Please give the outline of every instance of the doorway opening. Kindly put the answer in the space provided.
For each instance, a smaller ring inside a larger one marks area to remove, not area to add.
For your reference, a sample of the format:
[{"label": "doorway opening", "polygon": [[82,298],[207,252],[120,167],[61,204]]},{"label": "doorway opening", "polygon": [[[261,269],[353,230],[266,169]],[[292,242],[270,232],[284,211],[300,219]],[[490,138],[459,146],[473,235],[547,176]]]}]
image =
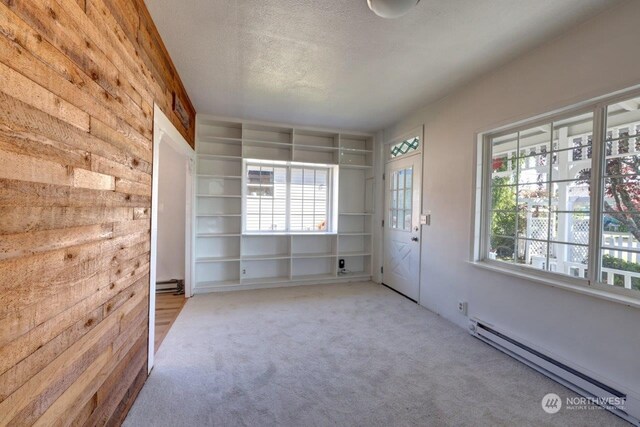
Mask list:
[{"label": "doorway opening", "polygon": [[192,201],[194,193],[192,172],[195,153],[183,137],[159,108],[155,105],[154,112],[153,164],[152,197],[150,297],[149,304],[149,343],[148,354],[150,371],[153,365],[154,356],[186,301],[191,295],[193,271],[192,255],[193,251],[192,229],[193,225]]}]

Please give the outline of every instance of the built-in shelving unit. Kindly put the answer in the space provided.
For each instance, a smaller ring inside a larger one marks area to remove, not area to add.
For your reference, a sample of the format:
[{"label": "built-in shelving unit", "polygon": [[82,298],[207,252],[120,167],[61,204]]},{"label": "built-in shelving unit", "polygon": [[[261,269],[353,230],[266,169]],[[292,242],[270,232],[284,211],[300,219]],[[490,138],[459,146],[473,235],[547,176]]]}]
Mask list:
[{"label": "built-in shelving unit", "polygon": [[[203,292],[298,283],[322,283],[334,281],[367,280],[371,278],[371,265],[373,198],[373,135],[349,133],[216,119],[200,115],[197,120],[196,137],[197,162],[195,251],[196,292]],[[242,187],[243,159],[274,160],[337,165],[339,170],[337,233],[320,233],[274,234],[242,233]],[[346,267],[343,272],[337,267],[340,259],[345,259]]]}]

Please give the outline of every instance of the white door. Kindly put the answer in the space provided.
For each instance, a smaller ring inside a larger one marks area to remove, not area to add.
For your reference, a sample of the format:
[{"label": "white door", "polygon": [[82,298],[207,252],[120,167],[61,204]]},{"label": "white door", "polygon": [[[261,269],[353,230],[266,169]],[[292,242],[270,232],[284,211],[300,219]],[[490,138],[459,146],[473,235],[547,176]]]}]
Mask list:
[{"label": "white door", "polygon": [[384,284],[415,301],[419,301],[420,254],[421,246],[419,241],[420,235],[421,189],[421,176],[422,162],[420,151],[388,161],[385,166],[385,206],[384,229],[384,258],[382,278]]}]

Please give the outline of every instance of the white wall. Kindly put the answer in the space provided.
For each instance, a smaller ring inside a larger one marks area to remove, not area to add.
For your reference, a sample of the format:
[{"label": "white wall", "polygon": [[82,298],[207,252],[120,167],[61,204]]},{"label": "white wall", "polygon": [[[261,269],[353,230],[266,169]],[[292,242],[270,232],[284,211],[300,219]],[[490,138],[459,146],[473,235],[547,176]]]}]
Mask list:
[{"label": "white wall", "polygon": [[158,246],[157,281],[185,278],[185,214],[186,198],[185,194],[186,182],[186,160],[184,154],[178,153],[167,143],[160,143],[158,210]]},{"label": "white wall", "polygon": [[468,301],[469,316],[476,316],[503,328],[515,336],[535,344],[613,386],[640,396],[640,310],[616,303],[481,269],[470,264],[472,237],[474,166],[477,133],[635,85],[640,84],[640,56],[637,51],[640,38],[640,1],[631,0],[619,4],[552,41],[464,87],[385,130],[385,141],[420,124],[425,124],[424,177],[424,209],[432,211],[432,226],[422,228],[422,269],[420,304],[467,328],[468,319],[457,312],[457,301]]}]

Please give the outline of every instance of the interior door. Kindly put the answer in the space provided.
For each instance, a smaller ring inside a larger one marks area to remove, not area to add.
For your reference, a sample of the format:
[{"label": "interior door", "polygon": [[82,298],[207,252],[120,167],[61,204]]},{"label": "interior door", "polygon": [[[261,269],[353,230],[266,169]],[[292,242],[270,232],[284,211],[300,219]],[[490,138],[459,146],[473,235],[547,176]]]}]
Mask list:
[{"label": "interior door", "polygon": [[385,285],[416,301],[419,299],[420,255],[421,246],[420,241],[421,180],[422,161],[420,151],[413,154],[407,155],[388,161],[385,166],[385,202],[384,235],[384,258],[382,278]]}]

